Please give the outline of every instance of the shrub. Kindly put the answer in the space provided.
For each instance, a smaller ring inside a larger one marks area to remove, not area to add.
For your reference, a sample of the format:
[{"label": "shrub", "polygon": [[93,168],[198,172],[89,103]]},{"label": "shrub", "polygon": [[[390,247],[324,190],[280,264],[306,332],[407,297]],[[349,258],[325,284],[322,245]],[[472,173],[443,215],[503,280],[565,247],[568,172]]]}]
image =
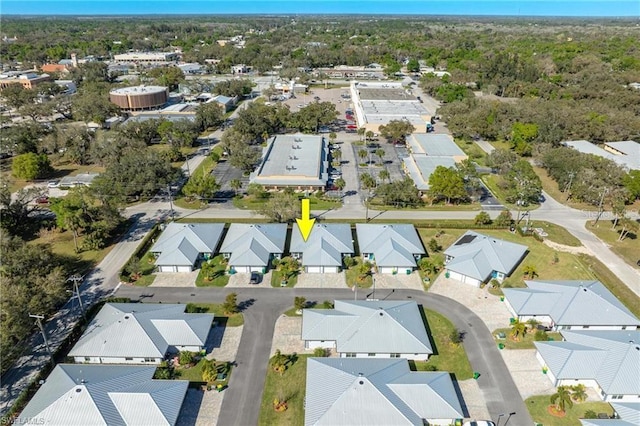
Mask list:
[{"label": "shrub", "polygon": [[595,411],[591,410],[586,410],[584,416],[585,419],[595,419],[597,418],[597,414]]},{"label": "shrub", "polygon": [[319,348],[321,347],[314,349],[313,356],[316,357],[327,357],[328,355],[327,350],[324,348]]},{"label": "shrub", "polygon": [[534,340],[537,341],[547,341],[548,339],[548,334],[543,330],[537,330],[534,335]]},{"label": "shrub", "polygon": [[442,250],[442,246],[439,243],[435,238],[431,238],[428,244],[428,247],[429,251],[434,252],[439,252]]},{"label": "shrub", "polygon": [[477,225],[488,225],[492,223],[492,220],[488,213],[484,211],[482,211],[475,217],[474,222]]},{"label": "shrub", "polygon": [[455,329],[451,331],[449,338],[450,338],[451,343],[456,344],[456,345],[461,343],[463,339],[462,338],[462,334],[456,327]]},{"label": "shrub", "polygon": [[194,362],[194,355],[192,352],[186,351],[180,351],[179,354],[178,360],[180,365],[186,365],[190,364]]},{"label": "shrub", "polygon": [[350,256],[345,256],[343,260],[344,265],[346,269],[348,269],[352,267],[355,263],[355,260]]},{"label": "shrub", "polygon": [[424,370],[427,371],[438,371],[437,365],[427,364]]},{"label": "shrub", "polygon": [[334,306],[333,302],[329,301],[330,300],[325,300],[323,303],[323,307],[326,309],[333,309],[334,307]]}]

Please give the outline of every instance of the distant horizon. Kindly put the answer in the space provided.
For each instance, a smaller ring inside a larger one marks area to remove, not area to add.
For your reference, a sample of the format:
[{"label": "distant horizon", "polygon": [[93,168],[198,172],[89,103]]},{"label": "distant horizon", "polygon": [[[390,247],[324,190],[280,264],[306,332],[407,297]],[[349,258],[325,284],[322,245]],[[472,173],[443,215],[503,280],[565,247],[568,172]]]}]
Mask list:
[{"label": "distant horizon", "polygon": [[432,0],[400,0],[396,1],[386,0],[301,0],[297,1],[287,0],[238,0],[231,2],[223,0],[185,0],[130,1],[118,0],[109,1],[91,0],[1,0],[0,12],[3,17],[77,17],[92,16],[99,17],[122,16],[156,17],[169,16],[200,16],[215,15],[222,16],[315,15],[338,16],[343,15],[420,16],[483,17],[560,18],[633,18],[640,17],[640,0],[530,0]]}]

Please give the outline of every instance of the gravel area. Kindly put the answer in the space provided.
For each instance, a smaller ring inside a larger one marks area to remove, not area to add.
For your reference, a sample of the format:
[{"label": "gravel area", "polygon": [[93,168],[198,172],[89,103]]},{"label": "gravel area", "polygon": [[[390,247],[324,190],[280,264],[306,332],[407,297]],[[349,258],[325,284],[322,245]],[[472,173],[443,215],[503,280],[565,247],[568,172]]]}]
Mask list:
[{"label": "gravel area", "polygon": [[188,273],[180,272],[175,273],[173,272],[168,272],[156,273],[154,274],[156,277],[153,282],[149,287],[195,287],[195,282],[200,270],[198,269]]},{"label": "gravel area", "polygon": [[297,279],[296,288],[347,288],[345,272],[337,273],[308,273],[302,272]]}]

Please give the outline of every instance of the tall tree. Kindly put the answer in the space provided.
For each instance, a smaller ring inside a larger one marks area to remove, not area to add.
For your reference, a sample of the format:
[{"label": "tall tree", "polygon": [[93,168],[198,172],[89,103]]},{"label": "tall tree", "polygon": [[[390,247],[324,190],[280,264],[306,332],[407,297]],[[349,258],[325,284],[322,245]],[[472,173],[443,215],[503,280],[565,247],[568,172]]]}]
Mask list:
[{"label": "tall tree", "polygon": [[12,175],[20,179],[28,180],[30,181],[39,178],[43,178],[49,175],[52,171],[52,167],[46,154],[27,153],[18,156],[13,159],[12,166]]},{"label": "tall tree", "polygon": [[429,193],[434,199],[438,200],[445,199],[448,204],[453,201],[458,202],[465,200],[468,196],[466,191],[463,177],[456,170],[442,166],[438,166],[430,176],[429,179]]}]

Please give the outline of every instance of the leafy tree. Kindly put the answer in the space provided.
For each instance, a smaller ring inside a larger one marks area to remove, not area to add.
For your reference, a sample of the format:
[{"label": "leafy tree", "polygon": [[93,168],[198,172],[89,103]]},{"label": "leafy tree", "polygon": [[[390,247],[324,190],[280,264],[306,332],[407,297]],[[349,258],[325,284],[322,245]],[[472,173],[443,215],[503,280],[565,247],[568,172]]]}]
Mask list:
[{"label": "leafy tree", "polygon": [[462,176],[456,170],[442,166],[438,166],[429,178],[429,193],[435,200],[445,199],[448,204],[454,201],[459,202],[464,200],[467,198],[467,194]]},{"label": "leafy tree", "polygon": [[573,407],[573,403],[570,390],[568,386],[559,386],[556,392],[550,398],[550,402],[556,405],[560,411],[565,412],[567,405],[569,408]]},{"label": "leafy tree", "polygon": [[286,223],[293,222],[295,218],[300,216],[300,202],[297,195],[293,193],[283,192],[276,192],[261,206],[257,210],[257,212],[267,217],[272,221],[280,223]]},{"label": "leafy tree", "polygon": [[434,238],[429,239],[428,248],[430,252],[434,252],[436,253],[441,251],[442,249],[442,245]]},{"label": "leafy tree", "polygon": [[313,132],[317,132],[320,126],[331,124],[336,118],[338,114],[335,104],[328,102],[314,102],[302,108],[297,112],[292,114],[289,122],[289,126],[298,129],[299,131],[308,133]]},{"label": "leafy tree", "polygon": [[21,84],[11,84],[2,90],[2,96],[5,100],[8,106],[15,109],[18,109],[25,105],[33,103],[36,97],[37,93],[35,90],[26,89],[25,90]]},{"label": "leafy tree", "polygon": [[507,201],[513,203],[520,201],[525,204],[538,202],[542,193],[542,184],[540,179],[533,169],[530,163],[525,160],[518,160],[513,166],[505,178],[507,186]]},{"label": "leafy tree", "polygon": [[345,268],[348,269],[352,267],[356,262],[354,258],[350,256],[345,256],[343,259],[343,263]]},{"label": "leafy tree", "polygon": [[514,152],[507,150],[498,148],[492,151],[487,160],[489,166],[496,170],[501,175],[507,174],[518,160],[517,156]]},{"label": "leafy tree", "polygon": [[149,77],[154,79],[154,83],[161,86],[165,86],[169,88],[169,90],[173,90],[177,89],[180,82],[184,81],[184,75],[183,71],[179,68],[174,66],[168,66],[166,67],[158,67],[150,69],[147,73]]},{"label": "leafy tree", "polygon": [[104,123],[106,119],[115,115],[119,112],[118,107],[109,100],[107,88],[100,86],[84,86],[73,96],[72,101],[71,109],[74,119],[89,122]]},{"label": "leafy tree", "polygon": [[233,189],[236,196],[238,195],[238,190],[242,188],[242,182],[238,179],[232,179],[229,183],[230,187]]},{"label": "leafy tree", "polygon": [[22,116],[26,116],[31,118],[34,122],[38,122],[41,118],[51,116],[53,113],[53,105],[48,102],[43,102],[41,103],[31,103],[23,105],[19,110],[19,112]]},{"label": "leafy tree", "polygon": [[496,217],[495,224],[498,226],[509,226],[512,224],[513,220],[512,215],[510,211],[505,209],[501,211],[497,218]]},{"label": "leafy tree", "polygon": [[492,223],[492,220],[488,213],[484,211],[482,211],[475,216],[474,223],[477,225],[487,225]]},{"label": "leafy tree", "polygon": [[528,123],[522,123],[518,122],[513,124],[511,135],[511,146],[520,156],[531,156],[531,143],[538,137],[538,127],[536,124]]},{"label": "leafy tree", "polygon": [[158,132],[158,127],[162,120],[152,119],[139,121],[131,121],[126,124],[118,126],[117,130],[118,136],[123,139],[130,139],[144,143],[146,145],[150,145],[152,142],[160,139],[160,135]]},{"label": "leafy tree", "polygon": [[12,166],[12,175],[20,179],[29,180],[33,180],[39,178],[43,178],[49,175],[52,171],[52,167],[46,154],[27,153],[18,156],[13,159]]},{"label": "leafy tree", "polygon": [[1,152],[5,153],[22,154],[31,152],[38,153],[40,142],[48,133],[42,124],[24,121],[2,129],[0,133]]},{"label": "leafy tree", "polygon": [[418,206],[421,202],[419,192],[410,178],[406,177],[404,179],[384,184],[379,185],[376,191],[376,195],[381,198],[382,202],[386,205],[409,206]]},{"label": "leafy tree", "polygon": [[297,296],[294,299],[294,307],[296,310],[297,311],[301,311],[305,308],[307,303],[306,298]]},{"label": "leafy tree", "polygon": [[465,86],[466,85],[448,83],[444,83],[438,87],[435,91],[435,97],[440,100],[446,103],[449,103],[462,100],[466,98],[470,98],[474,96],[472,90]]},{"label": "leafy tree", "polygon": [[624,186],[629,192],[632,197],[636,199],[640,199],[640,170],[630,170],[623,178],[622,182]]},{"label": "leafy tree", "polygon": [[252,90],[255,85],[251,80],[247,79],[231,79],[217,82],[213,89],[214,93],[225,96],[230,97],[240,97],[251,94]]},{"label": "leafy tree", "polygon": [[231,293],[226,296],[225,301],[223,304],[223,309],[226,314],[235,314],[239,312],[239,307],[237,301],[237,294],[235,293]]},{"label": "leafy tree", "polygon": [[2,185],[0,188],[0,208],[2,212],[0,216],[0,225],[5,233],[9,235],[22,235],[26,238],[31,238],[36,231],[33,225],[38,225],[35,221],[31,214],[40,210],[40,206],[34,201],[46,194],[47,190],[43,188],[35,187],[19,190],[12,196],[8,185]]},{"label": "leafy tree", "polygon": [[211,128],[218,127],[224,120],[224,114],[222,109],[215,101],[210,103],[203,103],[197,107],[196,112],[195,122],[198,127],[201,131]]},{"label": "leafy tree", "polygon": [[203,200],[209,200],[213,198],[220,187],[215,178],[212,174],[208,173],[203,169],[202,172],[192,176],[182,190],[186,196]]},{"label": "leafy tree", "polygon": [[411,58],[407,63],[406,67],[409,72],[418,72],[420,68],[420,66],[418,60],[414,58]]},{"label": "leafy tree", "polygon": [[405,120],[391,120],[387,125],[383,125],[379,127],[379,131],[381,136],[385,137],[388,141],[393,142],[404,142],[407,135],[412,133],[415,131],[415,127],[412,124]]},{"label": "leafy tree", "polygon": [[161,138],[162,142],[169,144],[174,148],[189,147],[193,145],[198,135],[197,125],[187,120],[179,120],[177,121],[161,121],[157,129],[158,133]]},{"label": "leafy tree", "polygon": [[625,216],[620,220],[622,227],[618,241],[623,241],[629,234],[633,232],[637,235],[640,228],[640,224],[636,221],[631,219]]},{"label": "leafy tree", "polygon": [[269,197],[269,194],[262,185],[255,183],[250,183],[247,188],[247,194],[251,197],[257,199],[265,199]]},{"label": "leafy tree", "polygon": [[188,365],[194,363],[195,359],[194,360],[194,355],[192,352],[188,351],[180,351],[178,357],[178,361],[180,365]]}]

